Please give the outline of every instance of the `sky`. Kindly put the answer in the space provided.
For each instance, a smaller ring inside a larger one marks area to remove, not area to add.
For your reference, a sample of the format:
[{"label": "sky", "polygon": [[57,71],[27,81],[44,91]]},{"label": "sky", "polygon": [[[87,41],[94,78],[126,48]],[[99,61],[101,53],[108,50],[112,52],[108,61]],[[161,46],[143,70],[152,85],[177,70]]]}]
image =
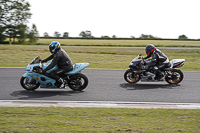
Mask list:
[{"label": "sky", "polygon": [[137,38],[141,36],[141,34],[149,35],[153,35],[155,37],[177,39],[179,35],[185,35],[191,39],[200,39],[200,0],[27,0],[31,6],[31,11],[29,11],[33,14],[29,22],[29,28],[34,24],[36,25],[40,36],[43,36],[45,31],[50,35],[48,36],[53,36],[54,32],[56,31],[63,35],[64,32],[68,32],[70,37],[78,37],[82,30],[83,31],[89,30],[94,37],[108,36],[112,37],[114,35],[118,37],[127,38],[133,36]]}]

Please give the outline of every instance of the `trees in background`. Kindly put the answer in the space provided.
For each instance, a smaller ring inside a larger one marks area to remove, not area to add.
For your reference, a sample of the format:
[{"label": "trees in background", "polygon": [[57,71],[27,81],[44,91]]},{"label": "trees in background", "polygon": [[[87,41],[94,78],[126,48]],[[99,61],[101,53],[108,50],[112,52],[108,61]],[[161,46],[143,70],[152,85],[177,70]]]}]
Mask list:
[{"label": "trees in background", "polygon": [[149,35],[141,34],[140,38],[145,39],[150,39],[157,38],[151,35]]},{"label": "trees in background", "polygon": [[64,32],[63,35],[63,37],[69,37],[69,33],[68,32]]},{"label": "trees in background", "polygon": [[54,33],[54,37],[60,37],[61,35],[59,32],[55,31]]},{"label": "trees in background", "polygon": [[27,25],[21,24],[18,26],[17,27],[15,32],[15,36],[13,38],[13,42],[15,42],[15,38],[17,38],[19,43],[24,43],[27,37],[28,37],[29,27],[28,29]]},{"label": "trees in background", "polygon": [[[130,38],[135,39],[145,39],[143,40],[148,39],[146,40],[151,39],[161,39],[161,40],[163,39],[152,35],[145,34],[141,34],[139,38],[133,37],[135,36],[130,36]],[[79,35],[80,37],[85,38],[96,38],[93,36],[92,35],[91,31],[87,30],[85,31],[81,31],[81,33]],[[112,39],[110,38],[114,39],[117,39],[117,36],[115,35],[111,36],[113,37],[106,36],[108,35],[104,35],[99,38],[108,39]],[[53,36],[56,37],[61,37],[61,34],[57,31],[55,31]],[[63,37],[67,38],[68,36],[69,38],[69,32],[64,32],[62,36]],[[181,35],[177,38],[180,39],[188,39],[188,37],[184,35]],[[48,33],[46,32],[42,35],[44,35],[44,37],[50,37]]]},{"label": "trees in background", "polygon": [[3,28],[0,24],[0,41],[2,41],[6,39],[6,36],[3,34],[4,30],[4,26]]},{"label": "trees in background", "polygon": [[84,38],[89,37],[93,37],[91,31],[90,31],[86,30],[88,31],[83,31],[78,35]]},{"label": "trees in background", "polygon": [[1,41],[5,40],[5,37],[8,37],[10,41],[16,42],[15,41],[16,37],[17,38],[19,43],[24,43],[26,38],[30,38],[29,39],[30,42],[38,40],[35,38],[39,37],[38,33],[39,32],[35,33],[37,30],[36,25],[33,24],[33,26],[31,30],[29,32],[29,29],[27,25],[28,21],[28,19],[30,19],[32,14],[30,12],[30,3],[25,0],[0,0],[0,35]]},{"label": "trees in background", "polygon": [[34,43],[32,42],[37,42],[39,38],[39,34],[37,28],[35,24],[34,25],[33,23],[32,28],[28,34],[29,42]]},{"label": "trees in background", "polygon": [[106,39],[111,38],[109,36],[105,35],[106,36],[102,36],[100,37],[105,39],[108,38]]},{"label": "trees in background", "polygon": [[49,35],[46,31],[44,34],[44,37],[49,37]]},{"label": "trees in background", "polygon": [[117,36],[115,35],[113,35],[112,38],[117,38]]},{"label": "trees in background", "polygon": [[177,38],[180,39],[187,39],[189,38],[185,35],[181,35]]}]

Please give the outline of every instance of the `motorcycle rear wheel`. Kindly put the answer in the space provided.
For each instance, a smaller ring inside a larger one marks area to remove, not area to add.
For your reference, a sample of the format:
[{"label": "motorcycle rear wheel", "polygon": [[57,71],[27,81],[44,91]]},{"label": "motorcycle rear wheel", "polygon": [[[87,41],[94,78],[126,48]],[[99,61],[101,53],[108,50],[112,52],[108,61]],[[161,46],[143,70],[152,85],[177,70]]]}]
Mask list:
[{"label": "motorcycle rear wheel", "polygon": [[80,73],[70,76],[70,81],[68,85],[70,86],[68,87],[74,91],[81,91],[85,89],[87,87],[88,83],[88,78],[83,74]]},{"label": "motorcycle rear wheel", "polygon": [[129,83],[137,83],[140,79],[140,75],[136,73],[135,73],[131,70],[130,69],[126,70],[126,72],[124,73],[124,77],[125,81],[127,81]]},{"label": "motorcycle rear wheel", "polygon": [[28,80],[29,82],[29,78],[25,77],[21,77],[20,83],[22,87],[26,90],[32,91],[36,89],[40,86],[40,83],[34,79],[33,78],[29,84]]},{"label": "motorcycle rear wheel", "polygon": [[178,69],[172,69],[171,73],[173,74],[169,75],[166,75],[165,79],[167,83],[172,84],[176,84],[180,83],[183,79],[184,76],[182,71]]}]

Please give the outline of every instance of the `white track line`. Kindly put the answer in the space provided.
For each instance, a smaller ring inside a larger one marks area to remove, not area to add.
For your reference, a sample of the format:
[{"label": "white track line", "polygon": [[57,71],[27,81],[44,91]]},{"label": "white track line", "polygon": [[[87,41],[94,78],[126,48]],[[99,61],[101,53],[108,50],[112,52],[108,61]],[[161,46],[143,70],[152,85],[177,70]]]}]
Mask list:
[{"label": "white track line", "polygon": [[153,108],[157,108],[174,109],[200,109],[200,103],[173,103],[155,102],[124,102],[106,101],[60,101],[42,100],[0,100],[0,107],[89,107],[108,108],[144,108],[148,109]]}]

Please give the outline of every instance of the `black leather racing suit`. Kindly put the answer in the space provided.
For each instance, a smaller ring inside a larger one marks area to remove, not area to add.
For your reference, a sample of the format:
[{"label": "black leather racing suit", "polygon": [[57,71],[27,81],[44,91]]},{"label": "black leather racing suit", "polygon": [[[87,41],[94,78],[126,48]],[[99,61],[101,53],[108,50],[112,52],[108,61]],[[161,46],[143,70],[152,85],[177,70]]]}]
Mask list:
[{"label": "black leather racing suit", "polygon": [[151,63],[149,65],[148,63],[148,68],[154,67],[153,68],[154,71],[155,69],[154,73],[158,76],[161,72],[161,71],[163,68],[167,68],[170,67],[170,63],[168,57],[158,49],[155,49],[152,54],[145,57],[143,58],[146,59],[152,57]]},{"label": "black leather racing suit", "polygon": [[70,58],[66,52],[61,48],[53,54],[46,58],[47,59],[42,60],[42,64],[44,62],[50,61],[49,60],[53,59],[51,63],[42,71],[45,72],[51,69],[56,65],[58,66],[58,69],[50,72],[50,76],[55,79],[57,80],[61,79],[60,78],[59,74],[65,73],[73,70],[73,67],[72,62]]}]

